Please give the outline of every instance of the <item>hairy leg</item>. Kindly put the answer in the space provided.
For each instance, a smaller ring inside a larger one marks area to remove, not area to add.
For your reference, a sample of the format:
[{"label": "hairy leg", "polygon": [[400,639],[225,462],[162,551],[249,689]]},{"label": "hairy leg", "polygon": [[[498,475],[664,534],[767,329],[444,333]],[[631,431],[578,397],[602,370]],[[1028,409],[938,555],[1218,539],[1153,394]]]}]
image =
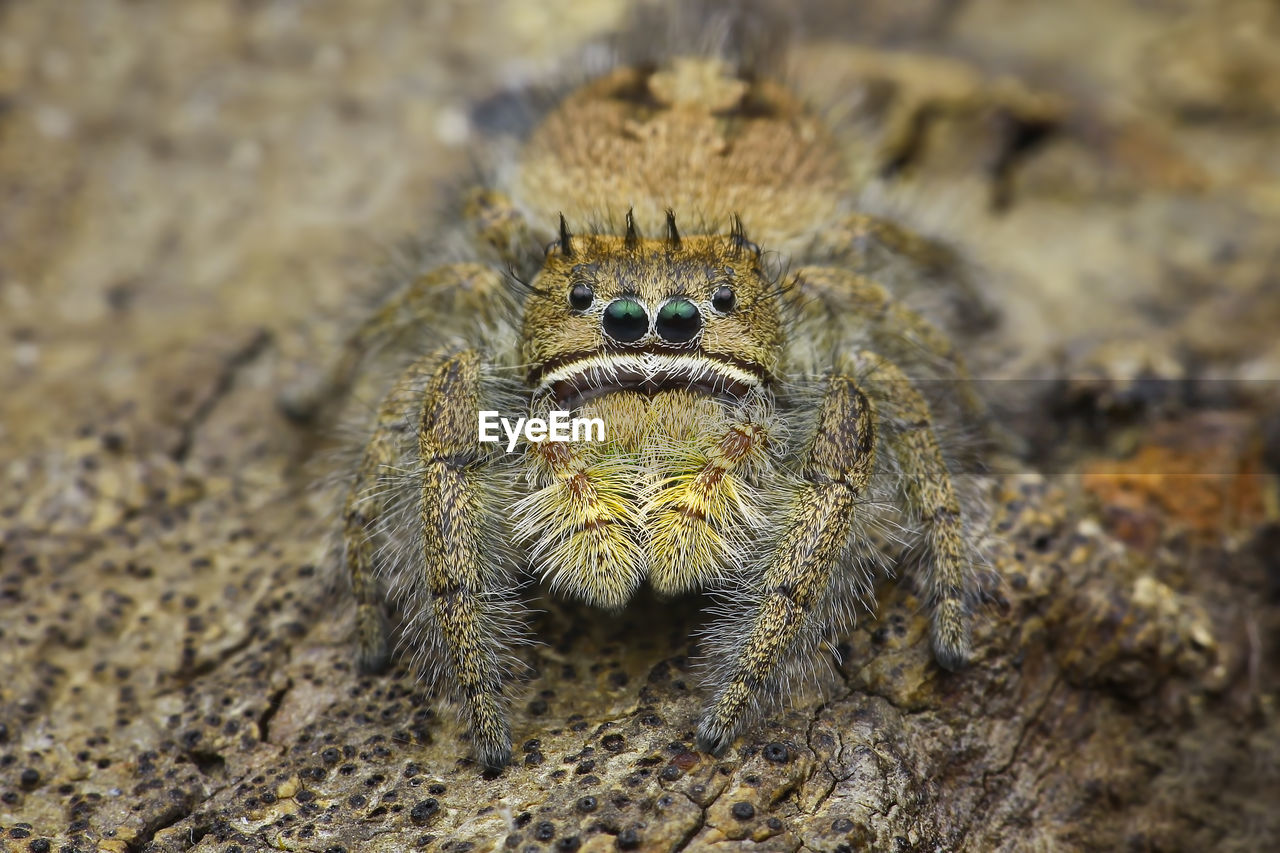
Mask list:
[{"label": "hairy leg", "polygon": [[970,608],[978,587],[973,552],[966,534],[962,509],[933,427],[929,405],[899,367],[880,356],[865,352],[858,354],[862,385],[877,407],[885,445],[896,459],[901,476],[901,492],[908,511],[922,524],[925,550],[920,565],[924,569],[923,590],[932,613],[931,644],[938,664],[953,672],[968,663],[972,655]]},{"label": "hairy leg", "polygon": [[481,400],[480,387],[481,357],[474,351],[464,351],[444,361],[433,373],[424,392],[417,430],[421,471],[421,516],[423,535],[423,577],[432,615],[455,682],[465,706],[477,757],[485,767],[498,768],[509,762],[511,751],[509,726],[503,701],[500,614],[494,611],[494,592],[501,587],[492,550],[483,533],[484,512],[480,490],[471,469],[479,457],[476,426]]},{"label": "hairy leg", "polygon": [[805,482],[794,503],[785,526],[758,580],[759,597],[740,624],[721,627],[744,636],[722,668],[721,683],[700,721],[697,734],[699,749],[722,755],[760,703],[762,697],[775,689],[787,664],[804,649],[807,630],[813,629],[811,616],[827,592],[851,538],[859,501],[867,495],[875,459],[876,423],[873,407],[852,376],[842,373],[831,377],[822,405],[814,438],[801,473]]},{"label": "hairy leg", "polygon": [[389,661],[386,622],[382,607],[383,594],[375,563],[380,553],[380,526],[390,503],[387,479],[403,477],[405,434],[416,436],[420,489],[417,504],[422,534],[420,559],[411,558],[391,570],[411,573],[411,577],[391,579],[410,591],[409,599],[423,602],[416,624],[431,633],[422,645],[439,649],[444,676],[458,686],[480,761],[491,768],[504,765],[510,756],[510,735],[502,698],[501,614],[495,611],[495,594],[504,588],[492,547],[484,541],[483,507],[473,468],[478,459],[476,418],[480,405],[480,357],[470,350],[451,356],[439,353],[417,360],[406,369],[380,407],[377,422],[345,506],[345,559],[357,603],[356,627],[359,666],[365,671],[380,671]]},{"label": "hairy leg", "polygon": [[996,312],[981,290],[974,270],[961,254],[943,241],[923,236],[891,220],[862,213],[853,213],[824,230],[820,244],[814,247],[810,256],[832,266],[840,267],[881,282],[897,294],[906,295],[925,289],[941,297],[963,327],[976,331],[989,327],[996,319]]},{"label": "hairy leg", "polygon": [[422,394],[425,381],[444,357],[444,353],[434,353],[413,363],[401,376],[379,406],[374,427],[344,505],[344,561],[356,602],[356,633],[359,669],[365,672],[381,672],[389,663],[387,624],[382,604],[383,592],[376,574],[377,538],[376,527],[387,509],[388,497],[384,479],[400,462],[402,436],[412,423],[406,417]]},{"label": "hairy leg", "polygon": [[470,192],[465,201],[463,214],[474,230],[479,241],[492,247],[496,252],[500,262],[510,267],[519,269],[531,260],[531,252],[537,252],[543,248],[537,244],[525,218],[507,196],[490,189],[480,189]]}]

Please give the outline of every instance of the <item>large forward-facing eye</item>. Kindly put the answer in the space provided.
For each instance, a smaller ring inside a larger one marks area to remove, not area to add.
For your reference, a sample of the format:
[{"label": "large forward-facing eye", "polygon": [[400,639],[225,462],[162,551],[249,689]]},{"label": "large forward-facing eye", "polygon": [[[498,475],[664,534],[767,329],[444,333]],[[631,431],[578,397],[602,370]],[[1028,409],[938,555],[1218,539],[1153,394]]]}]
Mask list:
[{"label": "large forward-facing eye", "polygon": [[631,297],[622,297],[611,302],[605,310],[602,322],[604,331],[615,340],[628,343],[635,342],[647,334],[649,326],[649,319],[644,307],[639,301]]},{"label": "large forward-facing eye", "polygon": [[569,292],[568,300],[571,308],[579,311],[583,311],[589,308],[594,300],[594,293],[591,287],[585,284],[580,283],[572,286]]},{"label": "large forward-facing eye", "polygon": [[702,320],[696,305],[687,299],[677,298],[669,301],[662,306],[657,315],[656,330],[661,338],[672,343],[684,343],[696,337],[702,326]]}]

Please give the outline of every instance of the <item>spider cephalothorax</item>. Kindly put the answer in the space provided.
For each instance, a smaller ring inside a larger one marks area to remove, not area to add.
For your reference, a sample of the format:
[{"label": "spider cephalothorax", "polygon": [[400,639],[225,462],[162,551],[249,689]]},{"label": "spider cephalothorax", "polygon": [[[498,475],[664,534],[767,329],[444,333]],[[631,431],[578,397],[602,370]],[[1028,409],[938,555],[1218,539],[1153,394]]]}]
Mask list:
[{"label": "spider cephalothorax", "polygon": [[[935,420],[974,411],[960,383],[931,383],[931,397],[914,380],[964,378],[963,368],[945,336],[867,275],[939,281],[939,247],[894,225],[844,208],[852,186],[832,134],[786,89],[713,59],[678,58],[664,65],[616,71],[566,98],[528,138],[505,185],[472,193],[467,208],[477,261],[441,266],[412,280],[354,335],[329,380],[328,392],[348,386],[371,348],[411,339],[420,352],[385,394],[344,503],[343,556],[354,590],[361,666],[376,671],[389,661],[386,604],[401,612],[401,641],[435,676],[456,685],[480,760],[491,767],[508,761],[511,743],[503,694],[509,646],[520,636],[519,579],[533,575],[555,591],[607,608],[623,608],[642,583],[666,595],[713,587],[729,602],[706,632],[711,696],[698,728],[699,747],[720,754],[769,701],[781,695],[819,643],[841,630],[852,602],[868,598],[886,538],[906,544],[933,621],[932,644],[938,662],[952,670],[970,659],[970,613],[976,586],[973,513],[955,490]],[[476,416],[490,408],[533,418],[561,409],[604,423],[604,440],[571,442],[530,439],[509,452],[479,441]],[[766,253],[747,239],[742,221],[764,235]],[[571,222],[618,222],[575,235]]]},{"label": "spider cephalothorax", "polygon": [[680,237],[673,212],[667,212],[667,235],[659,239],[640,239],[630,215],[624,236],[594,235],[574,236],[562,225],[561,237],[548,254],[536,288],[525,303],[521,350],[535,394],[550,394],[559,406],[574,406],[607,391],[629,389],[648,394],[679,387],[738,399],[766,385],[777,368],[780,344],[778,305],[772,294],[774,284],[760,267],[760,251],[740,234]]}]

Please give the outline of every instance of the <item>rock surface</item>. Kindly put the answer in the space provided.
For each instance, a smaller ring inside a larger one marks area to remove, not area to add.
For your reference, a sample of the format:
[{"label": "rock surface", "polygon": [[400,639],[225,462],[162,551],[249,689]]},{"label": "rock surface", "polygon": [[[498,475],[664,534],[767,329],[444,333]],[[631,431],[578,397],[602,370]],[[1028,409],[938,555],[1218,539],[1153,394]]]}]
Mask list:
[{"label": "rock surface", "polygon": [[355,295],[369,293],[386,246],[420,227],[446,179],[466,174],[471,104],[564,58],[623,19],[620,2],[362,3],[112,3],[0,5],[0,772],[0,847],[14,851],[441,850],[1259,850],[1280,840],[1280,525],[1277,496],[1280,254],[1280,15],[1272,2],[1034,5],[987,0],[864,4],[854,17],[814,6],[793,66],[817,103],[845,103],[866,163],[888,176],[866,202],[955,239],[988,267],[1002,325],[971,340],[973,360],[1011,396],[1031,440],[993,487],[1000,587],[980,623],[975,666],[951,676],[930,661],[919,601],[890,585],[815,685],[719,761],[691,750],[701,695],[688,663],[699,602],[640,602],[616,618],[546,600],[512,722],[520,758],[498,777],[480,774],[452,714],[408,674],[359,678],[351,667],[349,615],[328,592],[324,555],[332,508],[295,464],[300,437],[274,411],[278,391],[333,350]]}]

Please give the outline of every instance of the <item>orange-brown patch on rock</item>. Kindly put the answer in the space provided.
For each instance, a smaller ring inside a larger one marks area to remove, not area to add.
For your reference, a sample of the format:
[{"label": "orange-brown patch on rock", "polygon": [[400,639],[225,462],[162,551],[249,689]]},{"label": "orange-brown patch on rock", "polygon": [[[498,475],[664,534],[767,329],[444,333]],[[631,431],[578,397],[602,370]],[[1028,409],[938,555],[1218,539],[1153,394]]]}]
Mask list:
[{"label": "orange-brown patch on rock", "polygon": [[1135,548],[1150,549],[1158,543],[1162,531],[1169,522],[1190,532],[1200,541],[1213,541],[1237,531],[1246,530],[1263,521],[1268,513],[1265,496],[1273,481],[1263,470],[1261,438],[1256,419],[1243,412],[1200,413],[1154,427],[1147,439],[1128,460],[1099,460],[1087,466],[1082,485],[1100,501],[1105,523],[1112,533]]}]

